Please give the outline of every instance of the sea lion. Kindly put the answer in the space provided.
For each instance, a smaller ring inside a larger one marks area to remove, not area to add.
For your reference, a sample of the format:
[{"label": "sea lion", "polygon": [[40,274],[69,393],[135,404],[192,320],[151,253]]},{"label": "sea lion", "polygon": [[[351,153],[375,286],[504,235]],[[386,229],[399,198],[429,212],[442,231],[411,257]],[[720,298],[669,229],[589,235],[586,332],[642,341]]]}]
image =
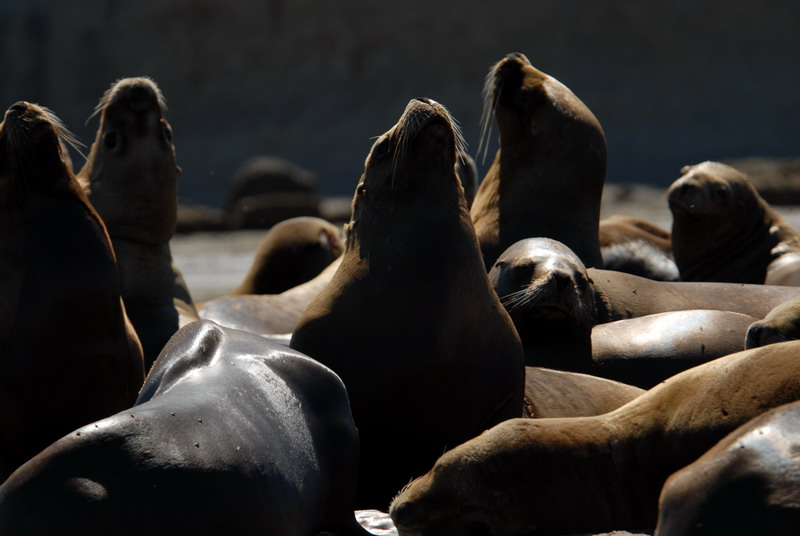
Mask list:
[{"label": "sea lion", "polygon": [[696,461],[669,477],[661,493],[657,536],[696,536],[714,534],[724,535],[745,534],[793,535],[800,533],[800,467],[796,455],[800,448],[797,431],[800,427],[800,403],[794,402],[771,410],[739,427],[723,439]]},{"label": "sea lion", "polygon": [[306,309],[292,335],[291,346],[331,367],[347,385],[354,419],[362,437],[357,506],[361,508],[385,508],[395,491],[445,450],[460,443],[501,421],[521,414],[524,384],[523,353],[513,325],[490,287],[454,165],[461,138],[443,105],[424,98],[410,101],[396,125],[378,139],[372,147],[354,197],[352,218],[346,226],[346,248],[333,279]]},{"label": "sea lion", "polygon": [[577,417],[598,415],[609,412],[618,408],[644,393],[643,389],[622,383],[585,374],[528,366],[526,370],[524,415],[532,418]]},{"label": "sea lion", "polygon": [[[489,274],[493,287],[511,316],[525,348],[527,364],[595,374],[641,387],[648,388],[676,372],[742,348],[742,338],[752,319],[762,317],[767,308],[788,299],[787,292],[800,296],[800,292],[791,288],[705,283],[683,283],[661,282],[609,270],[586,269],[576,255],[560,242],[545,238],[522,240],[506,250],[499,258]],[[597,325],[633,318],[635,322],[621,322],[595,329]]]},{"label": "sea lion", "polygon": [[800,234],[763,200],[745,175],[731,167],[717,162],[704,162],[693,166],[686,166],[681,170],[682,176],[671,185],[668,191],[669,206],[673,216],[672,235],[673,253],[683,281],[711,281],[782,285],[800,285]]},{"label": "sea lion", "polygon": [[145,365],[148,370],[166,342],[181,326],[197,319],[197,313],[182,275],[173,262],[169,242],[175,231],[177,215],[177,178],[180,172],[177,165],[171,127],[165,118],[166,102],[157,85],[150,78],[127,78],[115,82],[99,101],[94,113],[100,115],[100,124],[88,158],[78,175],[87,195],[107,225],[117,256],[123,296],[128,313],[141,339],[145,354]]},{"label": "sea lion", "polygon": [[736,353],[678,374],[615,411],[600,416],[563,419],[511,419],[442,455],[431,470],[401,491],[389,509],[400,535],[427,536],[457,534],[566,534],[607,531],[652,529],[656,522],[659,492],[670,474],[690,463],[737,427],[769,409],[800,399],[800,342],[796,341]]},{"label": "sea lion", "polygon": [[603,267],[598,237],[599,214],[606,167],[606,146],[603,130],[594,115],[569,89],[554,78],[534,68],[523,54],[513,52],[493,66],[485,81],[482,144],[485,148],[493,114],[500,132],[500,145],[493,163],[477,191],[471,211],[487,270],[504,250],[519,240],[534,236],[548,237],[559,240],[569,246],[587,266]]},{"label": "sea lion", "polygon": [[232,178],[226,206],[228,228],[232,229],[251,228],[269,228],[286,219],[303,216],[320,217],[320,200],[317,185],[317,178],[313,173],[284,159],[262,155],[249,158],[239,167]]},{"label": "sea lion", "polygon": [[64,162],[59,138],[72,139],[60,121],[47,109],[25,102],[17,102],[6,111],[0,130],[0,402],[0,480],[53,441],[77,427],[131,406],[144,379],[141,344],[125,316],[112,246],[104,224],[79,187],[70,168]]},{"label": "sea lion", "polygon": [[200,317],[235,329],[239,329],[262,335],[285,334],[293,331],[303,312],[316,295],[328,285],[341,262],[341,255],[318,275],[309,281],[292,288],[280,294],[268,295],[255,295],[225,296],[213,299],[202,305],[199,311]]},{"label": "sea lion", "polygon": [[654,224],[645,220],[628,216],[614,215],[599,222],[599,237],[604,269],[624,272],[651,279],[663,281],[679,281],[680,275],[672,255],[670,233]]},{"label": "sea lion", "polygon": [[60,439],[18,470],[0,488],[0,534],[54,534],[84,536],[105,534],[310,535],[325,530],[344,535],[367,535],[355,520],[352,505],[358,456],[358,435],[349,409],[346,388],[332,371],[298,352],[270,343],[255,335],[218,326],[211,322],[197,322],[182,329],[170,340],[151,371],[136,406],[79,429]]},{"label": "sea lion", "polygon": [[800,299],[794,299],[778,305],[763,318],[752,323],[747,329],[745,341],[745,347],[749,349],[774,343],[800,339]]},{"label": "sea lion", "polygon": [[744,349],[743,336],[755,319],[745,314],[728,311],[694,309],[685,311],[672,311],[595,325],[591,331],[592,355],[592,365],[588,372],[594,375],[611,379],[638,387],[648,389],[675,374],[712,360]]},{"label": "sea lion", "polygon": [[257,248],[253,262],[244,280],[230,295],[269,294],[279,294],[314,278],[343,252],[343,246],[339,237],[340,231],[338,227],[320,218],[308,217],[296,217],[279,223],[271,228],[265,235]]}]

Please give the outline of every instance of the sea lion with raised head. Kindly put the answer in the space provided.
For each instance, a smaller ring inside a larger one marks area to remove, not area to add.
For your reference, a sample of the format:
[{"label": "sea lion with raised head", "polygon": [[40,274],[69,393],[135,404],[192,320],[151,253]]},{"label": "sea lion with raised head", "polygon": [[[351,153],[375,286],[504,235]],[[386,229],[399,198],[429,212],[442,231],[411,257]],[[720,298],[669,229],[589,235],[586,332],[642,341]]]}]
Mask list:
[{"label": "sea lion with raised head", "polygon": [[511,419],[442,455],[431,470],[401,491],[389,509],[400,535],[433,536],[456,534],[572,534],[622,529],[629,530],[652,529],[656,523],[659,492],[670,474],[695,460],[732,430],[769,409],[800,399],[800,342],[790,342],[736,353],[680,373],[615,411],[600,416],[563,419]]},{"label": "sea lion with raised head", "polygon": [[59,138],[71,139],[67,131],[50,111],[28,102],[18,102],[9,108],[0,127],[0,402],[0,481],[33,455],[72,429],[131,406],[144,379],[141,345],[125,315],[113,250],[105,226],[81,190],[70,168],[65,164]]},{"label": "sea lion with raised head", "polygon": [[352,218],[346,227],[346,247],[340,265],[327,287],[308,306],[294,331],[290,345],[334,369],[346,384],[361,439],[361,457],[357,507],[385,508],[394,492],[441,453],[503,420],[521,415],[524,383],[523,354],[516,331],[489,284],[459,181],[453,169],[460,137],[444,106],[425,98],[410,101],[396,125],[378,139],[372,147],[354,197]]},{"label": "sea lion with raised head", "polygon": [[599,237],[604,269],[620,271],[647,278],[662,281],[679,281],[680,275],[672,255],[670,233],[651,222],[630,216],[614,215],[599,221]]},{"label": "sea lion with raised head", "polygon": [[500,145],[493,163],[477,191],[471,212],[487,270],[504,250],[519,240],[530,237],[548,237],[561,241],[570,247],[587,266],[602,267],[602,259],[598,238],[599,215],[606,168],[606,148],[603,130],[592,112],[565,86],[554,78],[534,68],[523,54],[512,52],[493,66],[487,76],[484,91],[484,101],[482,145],[486,148],[493,116],[497,123],[500,136]]},{"label": "sea lion with raised head", "polygon": [[279,294],[314,278],[341,254],[343,250],[339,228],[323,219],[314,217],[296,217],[278,223],[265,234],[256,251],[253,262],[243,282],[230,295],[271,294]]},{"label": "sea lion with raised head", "polygon": [[20,468],[0,488],[0,534],[53,534],[83,536],[106,534],[196,535],[311,535],[322,531],[351,536],[368,534],[357,525],[352,506],[358,458],[358,433],[353,422],[344,385],[333,372],[308,357],[245,332],[223,328],[211,322],[197,322],[182,329],[169,342],[155,364],[134,407],[69,433]]},{"label": "sea lion with raised head", "polygon": [[704,162],[693,166],[686,166],[681,170],[682,176],[671,185],[668,192],[669,206],[673,216],[672,235],[673,253],[683,281],[709,281],[800,286],[800,233],[791,227],[757,192],[746,176],[730,166],[716,162]]},{"label": "sea lion with raised head", "polygon": [[107,226],[117,255],[123,297],[129,315],[141,339],[145,354],[145,365],[148,370],[166,342],[180,327],[198,318],[191,296],[181,274],[173,262],[169,242],[175,231],[177,216],[177,178],[180,172],[177,165],[171,127],[165,118],[166,102],[157,85],[148,78],[127,78],[118,81],[104,94],[95,110],[100,117],[100,124],[88,158],[78,176],[88,196]]},{"label": "sea lion with raised head", "polygon": [[[489,273],[494,289],[509,312],[525,348],[527,365],[586,372],[647,388],[677,372],[743,348],[743,336],[753,319],[761,318],[774,306],[800,294],[797,288],[715,283],[691,283],[661,282],[609,270],[586,269],[575,254],[560,242],[544,238],[521,240],[503,252]],[[613,322],[634,319],[629,322]]]},{"label": "sea lion with raised head", "polygon": [[800,427],[800,402],[795,402],[771,410],[739,427],[723,439],[696,461],[673,474],[666,482],[661,493],[659,519],[655,536],[748,535],[762,534],[777,535],[789,535],[800,534],[800,464],[797,457],[800,446],[797,431]]}]

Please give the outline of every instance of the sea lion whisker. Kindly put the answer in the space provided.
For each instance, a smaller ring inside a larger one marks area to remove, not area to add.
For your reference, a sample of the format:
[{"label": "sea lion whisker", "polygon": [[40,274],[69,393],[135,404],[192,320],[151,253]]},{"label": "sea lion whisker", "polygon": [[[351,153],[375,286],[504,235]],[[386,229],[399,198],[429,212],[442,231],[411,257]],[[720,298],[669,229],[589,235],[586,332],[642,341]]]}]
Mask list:
[{"label": "sea lion whisker", "polygon": [[40,107],[46,117],[53,127],[56,134],[61,141],[72,148],[86,160],[86,156],[82,150],[86,148],[86,145],[82,143],[76,135],[70,131],[59,117],[49,109],[45,107]]},{"label": "sea lion whisker", "polygon": [[479,143],[476,156],[481,158],[481,163],[485,163],[485,161],[488,151],[489,138],[493,128],[493,120],[495,113],[497,104],[497,100],[496,96],[502,88],[498,86],[497,77],[499,62],[492,67],[486,76],[482,93],[483,101],[483,108],[480,123],[480,134]]}]

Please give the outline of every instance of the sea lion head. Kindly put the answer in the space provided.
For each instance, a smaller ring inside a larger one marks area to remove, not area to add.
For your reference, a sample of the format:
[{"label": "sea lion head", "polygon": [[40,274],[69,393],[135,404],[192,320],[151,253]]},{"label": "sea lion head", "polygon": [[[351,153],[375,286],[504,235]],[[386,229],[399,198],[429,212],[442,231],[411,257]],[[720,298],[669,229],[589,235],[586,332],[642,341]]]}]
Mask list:
[{"label": "sea lion head", "polygon": [[800,300],[790,300],[773,308],[765,318],[752,323],[747,330],[745,340],[745,349],[749,349],[776,343],[800,339]]},{"label": "sea lion head", "polygon": [[[599,122],[586,105],[568,88],[556,79],[535,68],[524,54],[515,52],[507,55],[492,67],[486,77],[483,91],[484,105],[481,123],[481,139],[478,150],[479,155],[487,150],[493,119],[497,122],[503,147],[506,152],[517,147],[524,152],[544,148],[548,150],[547,158],[561,158],[578,146],[583,153],[578,163],[602,179],[605,175],[606,149],[604,134]],[[567,135],[571,141],[562,147],[554,146],[548,139],[559,138]]]},{"label": "sea lion head", "polygon": [[707,161],[693,166],[686,166],[681,169],[681,177],[674,182],[668,190],[668,201],[675,225],[692,225],[695,230],[705,229],[724,228],[750,220],[759,207],[759,196],[746,176],[732,167],[716,162]]},{"label": "sea lion head", "polygon": [[[496,536],[562,534],[568,532],[554,532],[555,527],[567,527],[572,523],[559,500],[548,500],[554,497],[566,497],[570,493],[558,478],[571,481],[569,472],[558,464],[570,462],[553,455],[563,448],[569,437],[551,433],[546,427],[531,419],[509,419],[441,455],[429,472],[406,485],[392,501],[389,511],[400,536]],[[548,491],[539,493],[533,490],[544,486]]]},{"label": "sea lion head", "polygon": [[499,298],[518,326],[517,318],[535,319],[538,324],[565,325],[590,329],[594,292],[587,270],[578,257],[566,246],[560,242],[546,238],[531,238],[517,242],[502,253],[489,272],[489,278]]},{"label": "sea lion head", "polygon": [[[358,240],[363,255],[365,245],[385,242],[385,234],[405,225],[412,211],[414,218],[442,219],[442,212],[451,209],[460,210],[463,219],[469,220],[462,187],[454,169],[457,151],[464,151],[464,142],[460,130],[444,106],[432,99],[418,98],[410,101],[400,119],[392,128],[377,139],[365,161],[365,170],[358,184],[353,201],[351,222],[345,227],[348,249]],[[392,248],[405,247],[401,244],[393,244]],[[430,232],[435,233],[435,225]]]},{"label": "sea lion head", "polygon": [[685,167],[681,170],[682,176],[668,188],[668,199],[673,218],[672,231],[672,248],[674,257],[683,281],[712,281],[748,283],[763,283],[766,275],[766,267],[773,258],[772,249],[778,242],[777,235],[773,236],[771,229],[780,219],[761,198],[745,175],[730,166],[715,162],[705,162]]},{"label": "sea lion head", "polygon": [[17,202],[29,193],[49,190],[58,183],[68,184],[73,176],[64,151],[64,142],[78,149],[80,144],[57,117],[48,109],[29,102],[21,101],[14,104],[5,112],[4,119],[0,125],[0,200],[4,204]]},{"label": "sea lion head", "polygon": [[180,171],[177,165],[171,127],[165,117],[166,101],[157,85],[149,77],[119,79],[103,95],[90,118],[99,115],[100,124],[86,164],[79,174],[89,197],[106,222],[112,236],[150,244],[166,244],[174,233],[177,219],[177,177]]}]

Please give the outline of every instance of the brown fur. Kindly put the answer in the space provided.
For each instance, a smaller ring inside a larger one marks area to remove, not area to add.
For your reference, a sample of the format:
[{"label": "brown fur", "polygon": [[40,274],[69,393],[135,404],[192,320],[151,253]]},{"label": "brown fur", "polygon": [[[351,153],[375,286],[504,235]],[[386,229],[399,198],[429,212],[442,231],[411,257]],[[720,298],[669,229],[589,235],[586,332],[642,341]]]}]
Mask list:
[{"label": "brown fur", "polygon": [[486,79],[483,144],[487,137],[493,115],[500,133],[500,147],[492,164],[478,190],[471,211],[487,270],[504,250],[519,240],[533,236],[554,238],[568,245],[587,266],[603,266],[598,239],[598,226],[606,163],[606,144],[601,126],[589,109],[562,83],[533,67],[524,55],[516,53],[508,55],[493,66]]},{"label": "brown fur", "polygon": [[[649,387],[679,371],[742,348],[743,337],[750,318],[762,318],[773,306],[800,295],[800,290],[792,288],[716,283],[689,283],[661,282],[609,270],[585,269],[577,256],[561,243],[545,238],[521,240],[504,252],[489,274],[494,288],[515,324],[525,349],[527,364],[596,374],[641,387]],[[636,322],[604,326],[595,333],[594,325],[636,318]],[[640,318],[663,313],[674,313],[660,317]]]},{"label": "brown fur", "polygon": [[271,228],[264,236],[258,247],[252,264],[244,280],[230,295],[268,294],[279,294],[314,278],[342,253],[343,245],[339,237],[340,231],[338,227],[320,218],[308,217],[297,217],[282,221]]},{"label": "brown fur", "polygon": [[679,273],[672,255],[670,233],[663,229],[647,221],[627,216],[614,215],[599,222],[599,241],[603,257],[604,269],[620,271],[661,281],[678,281]]},{"label": "brown fur", "polygon": [[746,176],[729,166],[715,162],[704,162],[693,166],[686,166],[681,171],[683,175],[670,186],[668,200],[673,215],[672,238],[674,256],[683,281],[709,281],[751,283],[764,283],[776,285],[800,285],[800,234],[795,230],[762,199]]},{"label": "brown fur", "polygon": [[9,108],[0,129],[0,317],[0,479],[57,438],[79,426],[132,405],[143,380],[142,348],[126,317],[121,298],[113,250],[105,226],[81,190],[70,168],[65,164],[59,142],[61,127],[54,115],[33,104],[21,102]]},{"label": "brown fur", "polygon": [[182,326],[199,318],[181,273],[173,264],[169,243],[175,231],[177,216],[177,178],[180,171],[177,165],[171,127],[165,117],[166,107],[163,95],[152,80],[145,78],[127,78],[114,83],[101,99],[94,112],[100,116],[100,124],[87,161],[78,176],[86,191],[87,195],[107,224],[117,253],[123,297],[131,319],[141,339],[145,353],[145,362],[147,370],[172,334]]},{"label": "brown fur", "polygon": [[800,299],[794,299],[779,305],[773,309],[762,319],[754,322],[749,326],[746,334],[745,345],[747,349],[800,338]]},{"label": "brown fur", "polygon": [[593,416],[609,412],[618,408],[645,392],[639,388],[614,381],[585,374],[562,371],[538,367],[526,367],[525,398],[527,416],[534,418],[575,417]]},{"label": "brown fur", "polygon": [[524,382],[522,350],[512,324],[489,285],[461,187],[454,171],[457,138],[449,114],[434,100],[412,100],[396,125],[377,140],[366,161],[365,170],[355,194],[345,253],[332,281],[307,308],[293,334],[290,345],[329,366],[340,375],[347,386],[362,445],[357,506],[385,508],[395,491],[446,449],[474,436],[495,423],[521,414]]},{"label": "brown fur", "polygon": [[593,417],[565,419],[516,419],[507,421],[443,455],[428,473],[414,481],[394,499],[390,512],[401,535],[432,536],[466,533],[497,534],[567,534],[618,529],[646,529],[655,526],[659,493],[668,475],[689,463],[737,427],[773,407],[800,399],[800,341],[740,352],[685,371],[611,413]]},{"label": "brown fur", "polygon": [[728,435],[696,461],[670,476],[661,493],[659,519],[655,536],[684,536],[749,534],[790,535],[800,533],[800,468],[796,455],[800,448],[797,432],[800,427],[800,403],[795,402],[772,410],[746,423]]},{"label": "brown fur", "polygon": [[198,313],[202,319],[213,320],[221,325],[262,335],[292,333],[303,312],[316,295],[326,287],[339,267],[342,257],[340,256],[318,275],[309,281],[278,294],[268,295],[255,295],[225,296],[211,300],[202,305]]}]

